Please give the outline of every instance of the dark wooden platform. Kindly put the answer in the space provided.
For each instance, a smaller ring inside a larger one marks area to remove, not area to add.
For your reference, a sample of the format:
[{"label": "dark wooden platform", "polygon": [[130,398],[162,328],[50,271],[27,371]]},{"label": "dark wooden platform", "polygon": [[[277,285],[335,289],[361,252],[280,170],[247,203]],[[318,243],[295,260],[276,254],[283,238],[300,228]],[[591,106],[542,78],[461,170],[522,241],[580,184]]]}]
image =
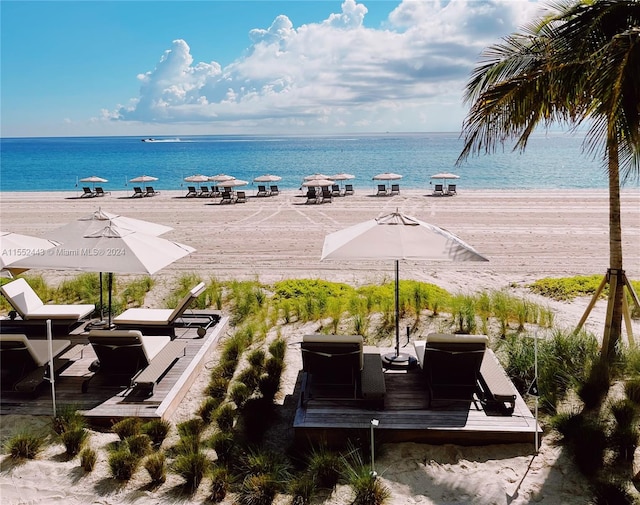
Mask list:
[{"label": "dark wooden platform", "polygon": [[[72,405],[82,412],[92,425],[110,425],[114,422],[126,417],[135,416],[146,420],[171,417],[211,355],[219,338],[224,334],[228,321],[228,317],[223,317],[216,325],[208,329],[205,337],[198,337],[197,328],[176,328],[176,340],[182,340],[186,343],[185,356],[179,358],[154,388],[152,396],[136,395],[132,389],[102,385],[98,381],[89,383],[88,392],[82,393],[82,384],[94,374],[89,371],[89,366],[96,358],[93,348],[88,342],[86,333],[80,328],[64,338],[71,340],[72,346],[62,357],[71,360],[71,365],[55,380],[56,402],[57,406]],[[3,392],[0,398],[0,415],[15,414],[52,416],[53,408],[51,384],[45,381],[35,394],[31,395]]]},{"label": "dark wooden platform", "polygon": [[380,442],[395,442],[406,441],[476,445],[499,443],[533,443],[536,430],[541,431],[533,415],[520,395],[517,396],[513,415],[507,416],[484,411],[479,401],[469,402],[434,401],[431,408],[427,408],[428,396],[423,377],[418,369],[406,371],[385,371],[386,392],[384,409],[375,410],[364,408],[361,401],[353,400],[310,401],[304,405],[298,404],[294,422],[295,437],[300,441],[325,441],[329,443],[341,443],[348,438],[370,437],[371,421],[376,418],[380,423],[375,429],[376,440]]}]

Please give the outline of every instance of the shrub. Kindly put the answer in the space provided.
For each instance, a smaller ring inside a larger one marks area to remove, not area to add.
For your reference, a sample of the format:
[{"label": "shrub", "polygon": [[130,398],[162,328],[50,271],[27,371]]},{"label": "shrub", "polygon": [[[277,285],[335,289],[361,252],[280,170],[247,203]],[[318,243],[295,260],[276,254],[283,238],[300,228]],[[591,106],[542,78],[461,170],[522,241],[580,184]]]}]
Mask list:
[{"label": "shrub", "polygon": [[65,447],[67,456],[76,456],[81,450],[89,435],[88,431],[83,427],[78,427],[76,428],[72,428],[65,431],[60,435],[61,440]]},{"label": "shrub", "polygon": [[313,448],[308,459],[308,472],[319,487],[331,489],[338,483],[342,468],[342,460],[339,455],[331,451],[324,445],[316,449],[317,448]]},{"label": "shrub", "polygon": [[310,505],[312,497],[315,491],[316,487],[313,477],[308,474],[303,474],[291,480],[288,487],[288,493],[292,496],[291,505]]},{"label": "shrub", "polygon": [[594,485],[594,497],[596,505],[635,505],[637,502],[626,486],[625,482],[619,478],[601,478],[597,479]]},{"label": "shrub", "polygon": [[258,385],[261,371],[253,367],[249,367],[242,371],[238,376],[238,381],[245,384],[252,392]]},{"label": "shrub", "polygon": [[236,382],[231,389],[229,395],[230,398],[235,404],[238,408],[242,408],[246,401],[248,400],[252,393],[252,390],[245,384],[241,382]]},{"label": "shrub", "polygon": [[610,386],[609,364],[606,361],[598,360],[592,364],[588,377],[578,388],[578,394],[584,403],[587,409],[592,409],[598,407],[606,396]]},{"label": "shrub", "polygon": [[211,477],[212,481],[211,483],[209,499],[215,503],[222,501],[226,496],[229,491],[231,482],[229,472],[224,466],[215,466],[211,472]]},{"label": "shrub", "polygon": [[76,407],[72,405],[61,405],[57,410],[57,415],[52,418],[52,428],[55,433],[59,435],[70,429],[72,429],[85,426],[85,419],[83,415],[79,413]]},{"label": "shrub", "polygon": [[84,448],[80,453],[80,466],[87,472],[91,472],[94,468],[97,461],[97,454],[95,450],[91,448]]},{"label": "shrub", "polygon": [[195,417],[181,423],[176,426],[179,434],[181,438],[194,437],[192,438],[200,439],[202,433],[206,427],[203,419]]},{"label": "shrub", "polygon": [[112,431],[118,435],[121,440],[141,433],[142,422],[140,418],[134,417],[129,417],[115,423],[112,427]]},{"label": "shrub", "polygon": [[236,441],[233,433],[227,432],[217,432],[212,437],[210,442],[212,447],[216,453],[218,461],[225,464],[235,460]]},{"label": "shrub", "polygon": [[240,505],[271,505],[278,490],[278,484],[270,475],[264,474],[252,474],[245,477],[237,496],[237,503]]},{"label": "shrub", "polygon": [[633,424],[638,412],[637,406],[629,399],[622,399],[615,402],[611,406],[611,411],[616,421],[619,426],[629,426]]},{"label": "shrub", "polygon": [[588,476],[594,475],[604,467],[604,455],[607,445],[606,425],[600,420],[595,420],[583,418],[583,422],[579,426],[576,434],[570,445],[576,463],[581,472]]},{"label": "shrub", "polygon": [[367,469],[363,467],[358,474],[352,477],[349,482],[354,492],[355,496],[352,502],[353,505],[383,505],[391,496],[389,489],[384,486],[380,480],[370,473]]},{"label": "shrub", "polygon": [[627,380],[624,385],[625,393],[629,399],[637,405],[640,405],[640,377],[634,377],[634,378]]},{"label": "shrub", "polygon": [[124,481],[130,480],[140,464],[140,458],[131,452],[126,445],[114,451],[109,455],[108,462],[112,477],[117,480]]},{"label": "shrub", "polygon": [[269,352],[273,358],[282,362],[285,358],[286,350],[286,341],[280,337],[271,342],[268,348]]},{"label": "shrub", "polygon": [[[224,377],[220,376],[218,377],[212,377],[207,387],[206,392],[209,396],[217,400],[221,401],[225,398],[230,381],[230,377]],[[231,372],[231,376],[234,374]]]},{"label": "shrub", "polygon": [[170,431],[172,425],[167,421],[163,419],[154,419],[142,425],[141,431],[150,437],[153,446],[158,447],[161,445]]},{"label": "shrub", "polygon": [[251,367],[258,368],[258,369],[263,368],[266,356],[265,352],[261,349],[256,349],[247,355],[247,360]]},{"label": "shrub", "polygon": [[125,439],[127,445],[131,453],[138,457],[143,457],[151,452],[151,440],[149,436],[145,434],[140,434],[138,435],[134,435]]},{"label": "shrub", "polygon": [[208,466],[208,462],[206,456],[199,452],[193,452],[179,455],[175,460],[172,466],[172,470],[179,475],[185,480],[185,488],[192,493],[196,491],[200,484]]},{"label": "shrub", "polygon": [[164,453],[160,452],[156,452],[147,457],[144,463],[144,467],[147,471],[151,479],[154,484],[162,483],[166,481],[166,458]]},{"label": "shrub", "polygon": [[236,409],[231,405],[227,403],[220,406],[217,410],[215,415],[215,419],[217,423],[219,429],[224,432],[232,431],[236,416]]},{"label": "shrub", "polygon": [[28,432],[24,432],[16,435],[9,439],[7,443],[7,451],[13,459],[35,459],[45,443],[45,437]]},{"label": "shrub", "polygon": [[212,422],[214,418],[214,414],[216,410],[220,405],[223,400],[219,398],[207,397],[200,405],[196,413],[202,418],[204,422],[208,424]]}]

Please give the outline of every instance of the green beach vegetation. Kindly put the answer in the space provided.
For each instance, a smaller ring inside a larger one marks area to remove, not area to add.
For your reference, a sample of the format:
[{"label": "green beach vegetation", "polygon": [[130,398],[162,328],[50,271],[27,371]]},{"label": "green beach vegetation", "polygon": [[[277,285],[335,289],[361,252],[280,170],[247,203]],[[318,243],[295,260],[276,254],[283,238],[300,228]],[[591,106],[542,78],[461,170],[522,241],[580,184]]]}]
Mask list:
[{"label": "green beach vegetation", "polygon": [[[239,503],[269,503],[277,493],[289,493],[295,503],[304,503],[340,483],[351,486],[357,503],[384,503],[387,491],[367,473],[366,444],[330,449],[324,446],[282,447],[275,455],[266,435],[279,422],[274,402],[286,364],[287,343],[282,336],[287,325],[293,328],[313,323],[319,333],[362,334],[368,343],[390,347],[394,339],[393,282],[358,287],[316,279],[290,279],[268,285],[253,281],[222,281],[207,278],[207,288],[197,303],[200,308],[213,307],[229,314],[233,326],[222,342],[217,364],[210,369],[205,395],[193,417],[177,425],[178,440],[167,447],[166,440],[173,427],[165,420],[143,423],[137,418],[124,419],[111,427],[121,441],[108,446],[108,463],[113,479],[126,482],[143,466],[155,488],[163,483],[169,474],[182,476],[184,493],[192,495],[206,478],[211,497],[223,498],[228,493],[237,493]],[[512,288],[468,294],[453,294],[433,284],[414,281],[400,282],[400,314],[414,339],[429,332],[488,334],[491,345],[520,393],[531,405],[535,398],[526,394],[535,378],[535,345],[538,353],[538,388],[542,422],[554,426],[581,469],[594,483],[594,494],[606,496],[621,492],[620,475],[630,479],[631,465],[628,460],[638,443],[637,413],[640,408],[640,351],[619,345],[614,364],[603,368],[599,355],[599,345],[596,336],[556,327],[552,308],[528,297],[514,294]],[[71,458],[80,453],[80,465],[88,471],[95,465],[95,448],[89,448],[90,436],[75,406],[61,406],[51,426]],[[542,279],[525,287],[532,295],[558,300],[590,296],[597,290],[599,275],[561,279]],[[6,447],[16,457],[36,457],[44,444],[53,442],[43,435],[18,434]],[[66,282],[63,296],[38,277],[38,289],[56,295],[59,302],[82,301],[84,282]],[[176,304],[200,278],[193,273],[177,278],[166,305]],[[153,284],[142,278],[122,285],[122,292],[130,285],[142,291],[138,301],[126,305],[141,304]],[[609,396],[610,386],[623,383],[624,397]],[[593,441],[587,449],[576,442],[586,437]]]}]

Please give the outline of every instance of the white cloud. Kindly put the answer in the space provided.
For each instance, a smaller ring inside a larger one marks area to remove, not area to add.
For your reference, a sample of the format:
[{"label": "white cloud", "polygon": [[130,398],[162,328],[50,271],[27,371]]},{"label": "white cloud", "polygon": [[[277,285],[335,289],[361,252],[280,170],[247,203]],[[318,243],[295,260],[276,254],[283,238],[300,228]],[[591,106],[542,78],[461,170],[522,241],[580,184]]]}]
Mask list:
[{"label": "white cloud", "polygon": [[353,0],[344,0],[340,13],[331,14],[326,20],[295,27],[286,15],[277,16],[268,29],[256,28],[249,33],[252,44],[246,54],[224,68],[215,62],[194,64],[187,41],[178,40],[164,53],[155,69],[138,76],[141,82],[140,95],[128,105],[102,115],[112,120],[154,123],[206,123],[210,130],[215,123],[225,127],[245,125],[254,128],[305,128],[309,131],[330,130],[459,130],[464,113],[461,98],[464,86],[481,50],[519,27],[532,16],[537,4],[518,0],[498,0],[404,1],[393,10],[382,28],[365,27],[366,6]]}]

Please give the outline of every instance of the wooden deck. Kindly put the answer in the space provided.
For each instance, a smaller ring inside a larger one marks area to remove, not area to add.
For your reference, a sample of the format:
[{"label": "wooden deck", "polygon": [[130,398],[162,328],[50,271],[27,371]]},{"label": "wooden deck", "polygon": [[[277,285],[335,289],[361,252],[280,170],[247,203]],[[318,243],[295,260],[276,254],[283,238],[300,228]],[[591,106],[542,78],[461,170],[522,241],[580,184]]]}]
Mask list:
[{"label": "wooden deck", "polygon": [[[88,392],[82,393],[82,384],[94,374],[89,371],[89,366],[97,357],[88,341],[86,332],[81,327],[66,338],[72,340],[72,346],[62,357],[70,360],[71,364],[55,381],[56,405],[73,405],[83,413],[92,425],[110,425],[115,421],[131,416],[135,416],[148,420],[158,418],[169,418],[176,409],[211,355],[217,341],[225,332],[228,322],[228,317],[222,317],[218,323],[209,329],[204,337],[199,337],[196,328],[176,328],[176,340],[182,340],[186,343],[185,356],[180,357],[156,385],[151,396],[138,397],[131,389],[110,386],[89,382]],[[35,394],[28,396],[4,391],[0,399],[0,415],[15,414],[42,415],[52,416],[52,406],[51,385],[45,381]]]},{"label": "wooden deck", "polygon": [[457,402],[435,401],[428,409],[428,396],[420,370],[398,371],[387,370],[385,376],[386,394],[384,408],[376,410],[363,408],[360,400],[312,400],[302,406],[299,402],[294,421],[295,437],[300,441],[325,441],[329,443],[341,443],[348,438],[364,438],[370,436],[371,421],[376,418],[380,424],[374,429],[377,442],[395,442],[406,441],[476,445],[499,443],[511,443],[534,442],[536,429],[541,432],[533,415],[520,395],[517,396],[513,415],[505,416],[484,411],[479,402]]}]

